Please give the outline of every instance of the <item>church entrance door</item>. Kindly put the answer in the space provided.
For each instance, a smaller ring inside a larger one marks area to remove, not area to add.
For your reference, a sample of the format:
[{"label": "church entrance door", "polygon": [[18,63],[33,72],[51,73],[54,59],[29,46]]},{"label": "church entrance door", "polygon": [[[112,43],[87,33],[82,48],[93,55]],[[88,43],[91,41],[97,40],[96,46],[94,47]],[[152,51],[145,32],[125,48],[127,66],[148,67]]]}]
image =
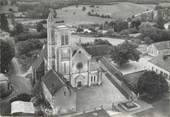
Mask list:
[{"label": "church entrance door", "polygon": [[76,87],[80,88],[84,86],[85,78],[84,76],[80,75],[78,75],[75,80],[76,84]]},{"label": "church entrance door", "polygon": [[82,84],[80,80],[77,84],[77,87],[80,87],[78,88],[82,87]]}]

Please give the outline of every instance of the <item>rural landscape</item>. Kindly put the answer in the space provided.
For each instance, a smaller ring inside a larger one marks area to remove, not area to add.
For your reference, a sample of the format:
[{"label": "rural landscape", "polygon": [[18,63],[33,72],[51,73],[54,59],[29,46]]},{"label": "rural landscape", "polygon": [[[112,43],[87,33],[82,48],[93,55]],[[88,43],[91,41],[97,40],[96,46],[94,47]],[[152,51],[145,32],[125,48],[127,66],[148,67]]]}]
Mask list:
[{"label": "rural landscape", "polygon": [[71,117],[169,117],[170,103],[170,0],[0,0],[0,116],[48,116]]}]

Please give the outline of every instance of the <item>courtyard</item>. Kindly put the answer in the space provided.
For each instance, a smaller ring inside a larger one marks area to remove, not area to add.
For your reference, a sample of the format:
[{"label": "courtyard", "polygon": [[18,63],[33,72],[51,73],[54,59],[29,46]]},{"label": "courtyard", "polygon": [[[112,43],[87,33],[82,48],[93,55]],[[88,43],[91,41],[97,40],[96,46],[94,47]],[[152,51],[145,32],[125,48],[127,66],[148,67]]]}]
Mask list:
[{"label": "courtyard", "polygon": [[104,74],[103,76],[103,82],[101,86],[94,86],[89,88],[85,87],[78,90],[77,93],[77,110],[78,112],[83,111],[87,111],[92,110],[96,108],[100,108],[102,105],[104,109],[111,110],[112,104],[112,103],[117,104],[117,103],[127,101],[127,100],[119,91],[105,76]]}]

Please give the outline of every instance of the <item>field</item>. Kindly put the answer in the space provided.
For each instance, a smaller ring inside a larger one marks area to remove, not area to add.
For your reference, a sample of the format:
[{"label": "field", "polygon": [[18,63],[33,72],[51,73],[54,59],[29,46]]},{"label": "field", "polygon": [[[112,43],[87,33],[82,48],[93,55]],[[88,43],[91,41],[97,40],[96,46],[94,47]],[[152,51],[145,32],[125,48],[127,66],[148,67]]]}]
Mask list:
[{"label": "field", "polygon": [[[131,17],[131,16],[142,12],[147,10],[148,9],[152,9],[156,6],[155,5],[149,4],[138,4],[130,3],[124,2],[126,3],[121,2],[123,3],[117,3],[110,5],[95,5],[95,7],[89,7],[89,5],[79,5],[78,7],[74,6],[71,6],[56,10],[57,12],[58,17],[59,17],[64,20],[65,20],[66,23],[73,25],[84,24],[89,23],[87,24],[94,23],[101,23],[107,21],[113,20],[119,18],[126,18]],[[95,13],[106,15],[111,15],[112,17],[112,19],[96,17],[92,16],[88,16],[87,13],[93,10],[94,14]],[[85,7],[86,7],[86,10],[83,11],[82,8]]]},{"label": "field", "polygon": [[78,3],[91,4],[110,4],[114,2],[129,2],[143,4],[154,4],[162,2],[170,2],[170,0],[77,0],[80,2]]}]

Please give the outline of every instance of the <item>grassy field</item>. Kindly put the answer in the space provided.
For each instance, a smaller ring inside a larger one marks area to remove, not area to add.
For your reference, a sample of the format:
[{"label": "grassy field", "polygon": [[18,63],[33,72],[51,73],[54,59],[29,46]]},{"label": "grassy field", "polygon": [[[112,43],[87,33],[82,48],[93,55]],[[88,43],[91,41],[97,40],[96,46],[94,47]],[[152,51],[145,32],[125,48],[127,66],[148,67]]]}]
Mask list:
[{"label": "grassy field", "polygon": [[[95,7],[89,7],[89,5],[80,5],[78,7],[74,6],[71,6],[67,7],[57,10],[58,17],[59,17],[65,20],[66,23],[74,25],[88,23],[101,23],[107,21],[108,21],[119,18],[127,18],[132,16],[132,15],[140,13],[146,10],[147,9],[152,9],[156,6],[155,5],[149,4],[139,4],[129,3],[125,3],[121,2],[123,3],[116,3],[112,5],[95,5]],[[107,15],[111,15],[113,19],[104,18],[89,16],[86,14],[90,11],[92,11],[93,9],[94,13],[102,14]],[[81,9],[85,6],[86,8],[86,10],[84,11]]]},{"label": "grassy field", "polygon": [[162,2],[170,2],[170,0],[77,0],[80,2],[78,3],[91,4],[109,4],[115,2],[129,2],[143,4],[154,4]]}]

